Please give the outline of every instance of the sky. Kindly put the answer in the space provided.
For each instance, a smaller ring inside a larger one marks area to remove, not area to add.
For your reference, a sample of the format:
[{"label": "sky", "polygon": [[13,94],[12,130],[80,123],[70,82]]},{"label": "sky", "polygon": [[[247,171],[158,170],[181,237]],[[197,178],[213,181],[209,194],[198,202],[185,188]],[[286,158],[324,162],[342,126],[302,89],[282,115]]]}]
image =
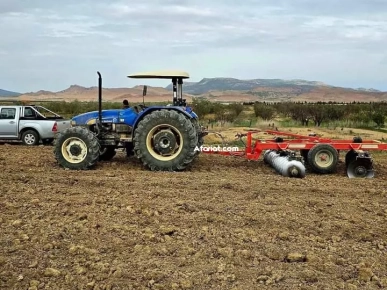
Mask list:
[{"label": "sky", "polygon": [[110,0],[67,0],[63,1],[43,0],[0,0],[0,88],[22,93],[41,90],[60,91],[74,84],[88,87],[98,85],[97,71],[101,71],[104,87],[131,87],[136,85],[167,86],[170,82],[166,80],[139,80],[126,78],[128,74],[145,71],[167,69],[183,70],[190,74],[190,81],[199,81],[203,78],[220,77],[230,77],[242,79],[266,78],[299,79],[324,82],[331,85],[356,88],[360,87],[371,88],[387,91],[387,0],[381,0],[210,0],[144,0],[140,1]]}]

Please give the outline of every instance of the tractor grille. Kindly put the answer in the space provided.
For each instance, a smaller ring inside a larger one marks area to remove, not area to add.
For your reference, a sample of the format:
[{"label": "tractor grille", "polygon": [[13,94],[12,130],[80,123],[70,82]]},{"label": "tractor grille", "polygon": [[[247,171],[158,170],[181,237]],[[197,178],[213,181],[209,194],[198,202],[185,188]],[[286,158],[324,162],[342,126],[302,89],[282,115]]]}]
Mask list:
[{"label": "tractor grille", "polygon": [[128,125],[124,124],[116,124],[115,127],[115,131],[118,133],[128,133],[132,131],[132,127]]}]

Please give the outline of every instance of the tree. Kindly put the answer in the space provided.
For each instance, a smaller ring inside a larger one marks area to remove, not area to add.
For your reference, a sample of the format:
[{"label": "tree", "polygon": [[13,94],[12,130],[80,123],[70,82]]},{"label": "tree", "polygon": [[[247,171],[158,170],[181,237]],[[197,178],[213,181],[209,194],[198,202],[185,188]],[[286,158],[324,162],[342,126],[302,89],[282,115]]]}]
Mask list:
[{"label": "tree", "polygon": [[229,108],[235,115],[237,117],[240,115],[244,108],[242,104],[238,103],[233,103],[229,105]]},{"label": "tree", "polygon": [[313,105],[309,106],[308,110],[310,115],[314,122],[315,126],[316,126],[320,127],[321,123],[327,118],[327,110],[329,110],[328,106],[327,105],[319,104],[315,104],[317,105]]},{"label": "tree", "polygon": [[273,106],[260,103],[255,103],[254,106],[254,112],[256,117],[261,117],[264,121],[272,120],[276,112]]},{"label": "tree", "polygon": [[214,110],[216,121],[220,122],[222,127],[226,122],[232,122],[234,121],[236,117],[235,112],[234,112],[226,105],[217,103],[215,107],[214,106]]},{"label": "tree", "polygon": [[213,103],[206,99],[193,98],[192,105],[193,109],[198,116],[199,118],[203,118],[206,115],[212,113],[214,105],[213,104]]},{"label": "tree", "polygon": [[310,108],[308,104],[303,104],[291,103],[288,108],[290,115],[293,120],[301,122],[301,123],[303,126],[307,126],[309,121],[310,115]]},{"label": "tree", "polygon": [[384,111],[380,110],[379,110],[372,113],[371,116],[372,121],[376,123],[377,127],[380,128],[384,126],[384,125],[386,114]]}]

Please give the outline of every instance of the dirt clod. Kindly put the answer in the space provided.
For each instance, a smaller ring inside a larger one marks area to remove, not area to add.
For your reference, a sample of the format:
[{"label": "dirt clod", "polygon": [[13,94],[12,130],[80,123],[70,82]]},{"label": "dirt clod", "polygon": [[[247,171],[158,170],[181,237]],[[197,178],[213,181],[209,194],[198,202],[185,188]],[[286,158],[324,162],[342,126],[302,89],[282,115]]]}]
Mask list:
[{"label": "dirt clod", "polygon": [[36,286],[36,287],[41,283],[37,280],[31,280],[29,283],[30,286]]},{"label": "dirt clod", "polygon": [[291,263],[298,262],[304,262],[306,261],[306,257],[305,255],[301,253],[293,252],[294,253],[289,253],[286,257],[286,261]]},{"label": "dirt clod", "polygon": [[364,267],[359,269],[358,277],[360,281],[365,282],[370,282],[374,274],[373,273],[371,268],[366,268]]},{"label": "dirt clod", "polygon": [[45,276],[50,277],[56,277],[60,275],[62,273],[58,270],[53,268],[46,268],[45,272],[44,273]]}]

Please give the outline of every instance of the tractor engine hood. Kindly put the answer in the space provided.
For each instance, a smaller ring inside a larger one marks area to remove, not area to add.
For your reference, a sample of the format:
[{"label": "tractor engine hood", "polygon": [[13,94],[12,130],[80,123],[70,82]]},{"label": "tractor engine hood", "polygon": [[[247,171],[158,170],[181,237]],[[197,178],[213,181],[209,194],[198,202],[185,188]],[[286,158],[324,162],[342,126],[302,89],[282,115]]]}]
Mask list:
[{"label": "tractor engine hood", "polygon": [[[98,111],[91,111],[93,112],[89,112],[78,115],[72,118],[72,125],[90,125],[95,124],[97,119],[98,119]],[[124,110],[120,109],[112,109],[108,110],[102,110],[102,123],[117,123],[119,119],[119,114]]]}]

